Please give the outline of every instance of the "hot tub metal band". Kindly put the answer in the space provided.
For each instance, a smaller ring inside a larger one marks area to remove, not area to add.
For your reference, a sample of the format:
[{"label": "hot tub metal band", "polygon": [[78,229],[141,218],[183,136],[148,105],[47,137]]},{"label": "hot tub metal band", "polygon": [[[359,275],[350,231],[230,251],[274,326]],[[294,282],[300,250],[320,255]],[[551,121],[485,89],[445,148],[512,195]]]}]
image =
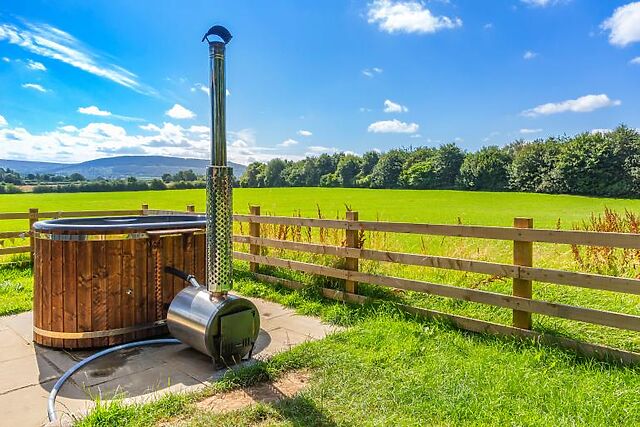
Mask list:
[{"label": "hot tub metal band", "polygon": [[34,332],[42,336],[51,338],[66,339],[100,338],[126,334],[128,333],[160,327],[166,325],[166,319],[163,319],[141,325],[128,327],[86,332],[66,332],[45,330],[35,326],[33,328]]},{"label": "hot tub metal band", "polygon": [[[128,240],[147,239],[151,237],[158,237],[159,235],[150,234],[146,232],[113,234],[57,234],[38,232],[34,232],[34,239],[57,241],[115,241]],[[178,236],[186,233],[177,231],[176,232],[165,234],[161,234],[161,237],[165,237]],[[201,235],[205,234],[205,230],[188,233],[190,234]]]}]

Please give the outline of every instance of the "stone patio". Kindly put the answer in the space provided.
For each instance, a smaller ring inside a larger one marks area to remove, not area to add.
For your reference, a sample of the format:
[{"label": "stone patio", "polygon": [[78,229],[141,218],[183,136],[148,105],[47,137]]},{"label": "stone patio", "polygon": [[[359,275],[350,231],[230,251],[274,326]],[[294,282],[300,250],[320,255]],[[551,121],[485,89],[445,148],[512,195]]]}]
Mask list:
[{"label": "stone patio", "polygon": [[[130,399],[147,401],[169,391],[197,390],[220,377],[225,370],[215,371],[209,358],[184,345],[168,345],[160,347],[145,347],[127,350],[109,355],[92,363],[72,376],[63,387],[57,398],[58,419],[62,424],[71,422],[73,414],[80,414],[90,409],[94,398],[108,399],[117,394],[123,394]],[[90,351],[65,351],[48,349],[32,343],[32,312],[0,318],[0,410],[2,414],[2,425],[27,427],[47,425],[46,407],[48,394],[58,378],[75,363],[90,355]],[[325,325],[315,318],[296,315],[293,311],[277,304],[258,299],[251,299],[256,305],[261,315],[261,329],[254,353],[254,359],[264,359],[305,341],[319,339],[334,331],[335,327]]]}]

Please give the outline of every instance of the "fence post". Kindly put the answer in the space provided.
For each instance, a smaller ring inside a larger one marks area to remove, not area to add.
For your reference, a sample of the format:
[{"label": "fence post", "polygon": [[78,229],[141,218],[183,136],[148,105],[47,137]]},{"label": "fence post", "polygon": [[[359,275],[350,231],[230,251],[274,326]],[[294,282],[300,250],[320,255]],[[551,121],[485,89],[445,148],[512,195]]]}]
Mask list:
[{"label": "fence post", "polygon": [[187,205],[186,207],[186,211],[189,213],[195,213],[195,205]]},{"label": "fence post", "polygon": [[[346,239],[345,240],[346,247],[351,248],[360,248],[359,235],[359,230],[346,230],[345,235]],[[359,259],[347,257],[345,260],[345,270],[358,271],[359,267]],[[345,291],[349,293],[357,293],[358,289],[358,282],[350,280],[345,280]],[[346,211],[346,221],[358,221],[359,216],[357,211]]]},{"label": "fence post", "polygon": [[[255,223],[250,220],[249,223],[249,234],[251,237],[260,238],[260,223]],[[261,255],[261,249],[260,245],[254,244],[249,244],[249,253],[253,255]],[[250,205],[250,215],[260,216],[260,205]],[[259,268],[259,264],[254,262],[250,262],[250,272],[257,273]]]},{"label": "fence post", "polygon": [[32,265],[34,261],[35,245],[35,239],[33,231],[33,224],[38,221],[38,217],[39,209],[37,208],[29,208],[29,228],[30,250],[30,257]]},{"label": "fence post", "polygon": [[[513,252],[513,265],[533,267],[533,242],[514,241]],[[532,280],[513,278],[513,295],[525,298],[532,298]],[[522,329],[531,329],[532,326],[531,313],[518,310],[513,310],[513,326]],[[514,228],[533,228],[533,218],[514,218]]]},{"label": "fence post", "polygon": [[147,215],[147,212],[145,212],[149,209],[149,205],[147,204],[142,204],[141,207],[141,215]]}]

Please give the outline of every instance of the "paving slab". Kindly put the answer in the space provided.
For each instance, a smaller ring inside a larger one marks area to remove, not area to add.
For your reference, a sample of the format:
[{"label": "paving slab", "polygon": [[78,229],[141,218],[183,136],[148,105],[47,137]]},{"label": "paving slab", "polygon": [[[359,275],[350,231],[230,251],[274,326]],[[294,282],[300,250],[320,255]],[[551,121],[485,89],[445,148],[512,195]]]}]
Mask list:
[{"label": "paving slab", "polygon": [[[154,347],[143,347],[114,353],[97,360],[72,376],[59,393],[56,407],[62,424],[69,424],[73,419],[91,408],[96,397],[108,399],[116,395],[125,396],[127,402],[143,402],[155,399],[167,392],[190,391],[199,390],[224,375],[225,369],[216,371],[210,358],[197,352],[186,345],[179,344]],[[46,405],[48,395],[56,380],[68,369],[94,352],[85,350],[73,351],[55,350],[32,344],[32,312],[12,316],[0,317],[0,410],[3,416],[0,425],[15,426],[43,426],[46,422]],[[338,329],[322,323],[317,318],[296,315],[294,311],[277,304],[258,299],[250,298],[256,305],[261,315],[261,329],[254,351],[254,360],[264,360],[305,341],[322,338]]]}]

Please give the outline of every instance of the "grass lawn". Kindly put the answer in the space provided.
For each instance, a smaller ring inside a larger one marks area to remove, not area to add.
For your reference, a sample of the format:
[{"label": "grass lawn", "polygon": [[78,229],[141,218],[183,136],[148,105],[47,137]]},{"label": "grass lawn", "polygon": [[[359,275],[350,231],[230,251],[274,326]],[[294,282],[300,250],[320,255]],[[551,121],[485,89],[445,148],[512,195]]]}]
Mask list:
[{"label": "grass lawn", "polygon": [[31,310],[32,306],[33,284],[32,272],[30,268],[19,268],[9,265],[0,265],[0,316],[13,314]]},{"label": "grass lawn", "polygon": [[[263,285],[238,272],[237,289],[243,294],[271,299],[338,324],[352,326],[348,330],[319,341],[303,344],[270,360],[231,373],[204,393],[168,396],[155,403],[127,407],[118,402],[103,404],[77,425],[84,426],[139,426],[143,425],[216,426],[302,426],[375,425],[411,426],[418,425],[552,425],[557,426],[638,425],[640,421],[640,369],[632,369],[580,359],[567,352],[533,343],[466,333],[437,322],[425,322],[405,316],[386,305],[355,307],[319,299],[312,288],[301,293]],[[291,369],[309,369],[311,378],[305,390],[296,397],[273,404],[262,404],[242,410],[221,415],[197,409],[194,403],[205,396],[275,378]]]},{"label": "grass lawn", "polygon": [[[516,193],[497,193],[453,191],[279,188],[275,189],[234,189],[234,212],[247,212],[250,204],[261,204],[263,214],[317,216],[319,210],[327,218],[343,217],[346,205],[360,212],[360,218],[400,221],[511,226],[515,216],[533,216],[537,228],[569,228],[608,207],[621,212],[625,210],[640,211],[640,200],[610,199],[575,196]],[[139,208],[143,202],[156,209],[183,209],[189,204],[195,204],[199,211],[204,207],[205,190],[173,190],[161,191],[101,193],[0,195],[0,211],[27,211],[31,206],[45,210],[81,210],[125,208]],[[366,235],[365,247],[500,262],[511,262],[512,250],[510,242],[408,235],[370,233]],[[363,261],[360,266],[363,271],[481,289],[494,292],[511,294],[511,281],[495,277],[427,268]],[[541,300],[640,315],[640,296],[629,295],[534,282],[534,297]],[[548,331],[587,341],[605,344],[640,352],[640,334],[582,323],[534,315],[534,329]],[[413,293],[405,293],[395,296],[410,304],[502,323],[510,323],[511,311],[475,303]],[[534,244],[534,266],[573,270],[580,269],[568,245]],[[308,256],[280,251],[270,251],[275,255],[331,265],[340,261],[330,257]],[[0,221],[0,231],[25,230],[28,224],[24,221]],[[640,271],[637,263],[614,274],[638,278]],[[284,271],[274,273],[309,282],[309,277]],[[340,244],[342,236],[336,232],[328,244]],[[6,245],[24,243],[4,241]]]}]

